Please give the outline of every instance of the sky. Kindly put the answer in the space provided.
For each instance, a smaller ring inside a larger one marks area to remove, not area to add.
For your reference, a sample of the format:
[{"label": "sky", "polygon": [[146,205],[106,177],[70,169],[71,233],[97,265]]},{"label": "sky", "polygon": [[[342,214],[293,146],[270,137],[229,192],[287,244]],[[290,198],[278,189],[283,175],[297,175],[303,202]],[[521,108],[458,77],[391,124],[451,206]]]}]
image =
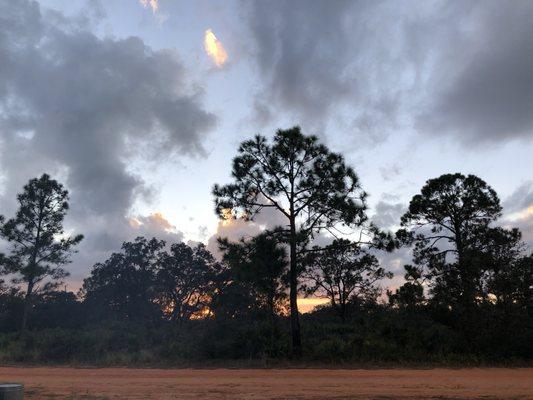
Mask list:
[{"label": "sky", "polygon": [[[354,167],[369,198],[369,214],[380,227],[394,230],[410,199],[428,179],[454,172],[477,174],[497,191],[504,207],[503,225],[520,227],[528,244],[533,243],[533,1],[519,1],[303,1],[53,0],[0,0],[0,214],[10,217],[16,211],[16,195],[28,180],[46,171],[69,188],[71,208],[66,223],[67,231],[86,235],[70,267],[70,285],[77,288],[95,262],[104,260],[124,242],[140,235],[160,237],[168,241],[204,242],[215,251],[216,236],[237,237],[260,229],[241,222],[221,223],[214,213],[212,185],[230,182],[231,161],[240,142],[258,133],[271,137],[277,129],[300,125],[306,134],[315,134],[333,150],[343,154],[348,164]],[[387,268],[400,275],[410,256],[404,250],[381,258]]]}]

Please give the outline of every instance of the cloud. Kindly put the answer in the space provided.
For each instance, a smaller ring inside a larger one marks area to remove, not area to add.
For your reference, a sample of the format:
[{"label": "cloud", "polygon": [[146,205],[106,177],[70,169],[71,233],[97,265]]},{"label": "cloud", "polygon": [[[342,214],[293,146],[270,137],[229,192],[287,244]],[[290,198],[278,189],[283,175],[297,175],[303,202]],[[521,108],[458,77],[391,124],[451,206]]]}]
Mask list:
[{"label": "cloud", "polygon": [[386,181],[393,181],[399,177],[402,173],[402,167],[397,163],[393,163],[379,168],[379,171],[382,178]]},{"label": "cloud", "polygon": [[138,216],[129,219],[129,223],[132,228],[132,233],[136,236],[142,236],[150,238],[155,236],[159,239],[164,240],[168,243],[181,242],[183,241],[183,233],[178,230],[176,226],[172,225],[161,213],[154,213],[147,216]]},{"label": "cloud", "polygon": [[389,253],[383,251],[375,252],[375,255],[378,259],[380,265],[387,271],[393,273],[393,277],[391,279],[387,279],[380,282],[382,288],[387,288],[393,291],[402,285],[405,281],[404,277],[405,273],[404,265],[408,264],[412,264],[412,250],[406,246]]},{"label": "cloud", "polygon": [[[397,126],[398,116],[402,111],[404,99],[412,88],[413,65],[411,60],[402,55],[407,44],[403,25],[412,13],[394,2],[340,1],[327,2],[309,1],[245,2],[244,18],[253,39],[253,60],[257,67],[259,86],[258,100],[253,104],[257,122],[263,123],[277,111],[286,111],[302,125],[314,124],[322,127],[332,121],[352,138],[356,136],[361,144],[374,145],[384,140],[388,132]],[[428,7],[417,3],[417,9],[420,14]]]},{"label": "cloud", "polygon": [[[269,87],[271,88],[270,97],[281,105],[289,106],[309,113],[317,113],[321,116],[328,109],[332,95],[336,97],[350,95],[350,84],[343,75],[346,59],[345,53],[337,51],[348,44],[348,37],[342,27],[342,22],[350,6],[348,2],[313,2],[306,5],[283,2],[250,2],[248,21],[256,43],[257,64]],[[336,44],[328,47],[330,41]]]},{"label": "cloud", "polygon": [[527,208],[533,205],[533,181],[527,181],[518,187],[511,195],[507,197],[503,203],[504,212],[509,213],[517,212]]},{"label": "cloud", "polygon": [[[385,270],[394,274],[393,278],[389,280],[383,280],[380,286],[393,290],[399,287],[405,282],[404,275],[404,265],[412,263],[412,249],[408,247],[402,247],[392,252],[380,251],[371,251],[378,259],[380,264]],[[407,205],[401,202],[397,202],[398,198],[396,196],[385,193],[374,208],[374,213],[371,217],[371,222],[375,224],[380,229],[393,232],[399,227],[401,217],[407,210]]]},{"label": "cloud", "polygon": [[139,0],[140,4],[145,8],[151,7],[153,13],[155,14],[158,10],[159,7],[158,2],[157,0]]},{"label": "cloud", "polygon": [[212,31],[211,29],[206,29],[204,36],[204,49],[207,54],[212,60],[218,68],[222,68],[226,62],[228,58],[227,53],[223,45]]},{"label": "cloud", "polygon": [[136,157],[160,158],[166,156],[182,155],[201,156],[205,154],[201,141],[215,125],[216,117],[203,109],[201,93],[189,86],[184,69],[176,53],[170,50],[154,50],[137,37],[122,39],[97,37],[76,18],[69,18],[58,12],[41,8],[37,2],[28,0],[12,1],[0,0],[0,125],[0,160],[3,176],[2,213],[13,213],[15,195],[27,180],[46,171],[66,184],[71,193],[71,210],[68,226],[87,235],[80,251],[118,245],[131,229],[126,218],[135,199],[148,192],[142,178],[131,173],[131,160]]},{"label": "cloud", "polygon": [[221,256],[218,246],[217,238],[225,238],[234,242],[238,241],[242,238],[249,239],[259,234],[266,229],[271,229],[287,225],[287,218],[272,208],[264,208],[261,212],[255,215],[252,221],[247,221],[243,219],[233,219],[219,220],[216,232],[207,240],[207,248],[217,257]]},{"label": "cloud", "polygon": [[436,95],[426,111],[419,116],[418,122],[421,128],[431,134],[450,133],[469,143],[497,141],[514,138],[533,138],[533,45],[533,2],[518,2],[509,7],[502,7],[501,2],[493,1],[468,3],[466,18],[461,18],[459,11],[455,16],[455,23],[461,28],[462,37],[446,46],[455,46],[455,56],[447,59],[439,57],[432,81]]},{"label": "cloud", "polygon": [[279,1],[275,2],[245,2],[243,15],[253,41],[253,61],[257,68],[259,88],[253,108],[257,122],[264,123],[282,110],[304,125],[313,123],[323,126],[335,122],[337,130],[346,133],[345,142],[358,138],[357,144],[374,145],[386,139],[390,133],[415,129],[424,136],[434,138],[451,137],[463,143],[483,144],[533,136],[533,51],[533,3],[524,1],[505,8],[499,1],[425,2],[366,1],[294,2]]},{"label": "cloud", "polygon": [[402,203],[390,203],[381,199],[375,206],[375,213],[371,219],[373,223],[381,229],[391,229],[396,226],[399,226],[401,217],[407,210],[407,206]]},{"label": "cloud", "polygon": [[533,251],[533,181],[527,181],[518,187],[511,195],[507,197],[503,203],[504,215],[502,223],[507,227],[518,227],[522,233],[523,239],[529,246],[529,251]]},{"label": "cloud", "polygon": [[249,239],[261,233],[262,229],[260,225],[240,219],[230,219],[228,220],[220,220],[218,223],[216,232],[207,240],[207,248],[211,253],[220,258],[222,255],[220,252],[218,245],[218,238],[226,238],[232,242],[237,242],[242,238]]}]

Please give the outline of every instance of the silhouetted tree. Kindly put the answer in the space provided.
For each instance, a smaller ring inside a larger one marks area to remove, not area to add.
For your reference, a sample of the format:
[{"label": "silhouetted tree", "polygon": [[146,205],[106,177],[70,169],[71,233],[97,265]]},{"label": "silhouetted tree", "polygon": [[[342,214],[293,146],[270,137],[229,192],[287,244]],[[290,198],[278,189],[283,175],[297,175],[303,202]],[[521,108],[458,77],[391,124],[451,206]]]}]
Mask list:
[{"label": "silhouetted tree", "polygon": [[82,304],[73,292],[62,290],[44,292],[35,299],[35,311],[32,320],[32,329],[51,329],[60,328],[79,329],[85,322],[85,315]]},{"label": "silhouetted tree", "polygon": [[114,319],[119,318],[123,320],[142,320],[153,321],[159,318],[161,314],[159,305],[157,303],[158,296],[156,276],[162,250],[166,242],[153,238],[149,240],[143,237],[138,237],[132,242],[125,242],[122,246],[122,252],[112,254],[105,262],[94,264],[89,277],[84,280],[81,293],[86,303],[99,318],[103,316]]},{"label": "silhouetted tree", "polygon": [[57,286],[68,273],[61,267],[70,262],[70,255],[74,252],[73,247],[81,241],[84,236],[80,235],[71,237],[64,234],[63,221],[69,207],[67,190],[59,183],[46,174],[31,180],[24,186],[23,191],[17,198],[19,206],[16,216],[2,224],[0,230],[0,236],[11,244],[10,254],[2,259],[6,273],[15,274],[14,283],[26,285],[25,302],[21,325],[21,334],[25,331],[31,308],[34,294],[41,290],[50,290]]},{"label": "silhouetted tree", "polygon": [[193,248],[183,243],[172,244],[169,252],[162,253],[160,258],[156,276],[158,295],[158,302],[162,307],[165,316],[170,320],[177,321],[189,319],[193,316],[207,316],[210,311],[209,307],[215,288],[215,280],[221,269],[220,265],[202,243]]},{"label": "silhouetted tree", "polygon": [[501,207],[497,193],[478,177],[471,175],[466,176],[458,173],[444,175],[427,181],[420,194],[414,196],[410,203],[408,212],[403,215],[401,221],[403,227],[408,228],[398,232],[399,237],[415,244],[414,251],[415,264],[424,268],[426,276],[432,282],[434,291],[444,294],[456,305],[461,305],[465,311],[473,307],[480,292],[482,273],[479,263],[475,262],[475,256],[479,255],[474,245],[476,238],[485,233],[491,223],[501,215]]},{"label": "silhouetted tree", "polygon": [[230,268],[232,277],[237,284],[249,286],[254,305],[266,310],[272,323],[285,298],[285,289],[286,285],[284,281],[287,271],[287,262],[285,250],[267,231],[247,241],[243,239],[239,242],[231,242],[226,239],[219,239],[219,245],[224,254],[222,259]]},{"label": "silhouetted tree", "polygon": [[22,315],[24,307],[24,298],[23,294],[18,287],[10,286],[6,285],[4,281],[0,279],[0,331],[8,331],[10,332],[19,329],[20,323],[20,315]]},{"label": "silhouetted tree", "polygon": [[531,256],[525,256],[524,252],[527,247],[522,241],[522,236],[518,229],[506,229],[497,227],[488,229],[485,234],[478,237],[478,245],[480,249],[475,261],[484,265],[484,296],[486,300],[508,309],[508,307],[525,309],[532,298],[533,290],[533,266]]},{"label": "silhouetted tree", "polygon": [[301,354],[301,336],[297,302],[298,286],[298,278],[302,268],[300,260],[302,248],[314,235],[323,230],[333,231],[337,225],[360,226],[366,221],[366,193],[362,190],[357,176],[353,169],[346,165],[342,156],[332,152],[325,146],[319,143],[317,137],[303,135],[298,127],[286,130],[277,130],[271,145],[264,136],[257,135],[254,139],[243,142],[239,147],[237,156],[233,161],[232,176],[234,182],[224,186],[215,185],[213,190],[217,214],[224,219],[229,214],[251,218],[265,208],[275,209],[286,220],[286,224],[279,227],[278,231],[289,246],[289,289],[293,354],[297,356]]},{"label": "silhouetted tree", "polygon": [[494,294],[500,303],[522,308],[532,312],[533,310],[533,255],[529,255],[513,260],[512,264],[508,268],[495,271],[489,282],[489,286],[488,291]]},{"label": "silhouetted tree", "polygon": [[422,271],[411,265],[404,265],[406,272],[404,276],[406,282],[399,287],[395,292],[388,290],[387,293],[390,305],[407,309],[414,312],[418,307],[422,306],[425,300],[424,293],[424,289],[421,281],[422,277]]},{"label": "silhouetted tree", "polygon": [[215,284],[216,288],[210,302],[210,308],[213,312],[216,320],[251,320],[255,315],[259,308],[254,295],[254,291],[252,286],[249,282],[245,282],[237,280],[231,268],[224,263],[225,268],[216,276]]},{"label": "silhouetted tree", "polygon": [[304,276],[308,282],[307,290],[308,294],[316,294],[327,297],[330,301],[332,306],[338,313],[342,321],[346,320],[349,305],[356,301],[375,300],[379,293],[379,289],[376,285],[377,281],[386,278],[391,278],[393,274],[385,272],[374,255],[370,254],[357,243],[353,243],[345,239],[340,239],[332,242],[329,246],[309,254],[306,264],[307,268]]},{"label": "silhouetted tree", "polygon": [[[489,337],[499,337],[500,341],[512,335],[508,327],[516,331],[514,337],[526,336],[526,325],[520,321],[527,318],[526,298],[532,294],[525,286],[531,283],[531,271],[528,272],[527,259],[522,256],[525,248],[518,230],[491,226],[501,214],[501,206],[495,191],[479,178],[473,175],[447,174],[428,181],[419,195],[414,196],[410,203],[409,210],[402,218],[403,229],[398,232],[398,237],[406,243],[414,243],[414,262],[430,285],[431,305],[441,317],[449,314],[445,319],[463,333],[470,350],[487,343]],[[482,335],[484,325],[491,323],[498,335]]]}]

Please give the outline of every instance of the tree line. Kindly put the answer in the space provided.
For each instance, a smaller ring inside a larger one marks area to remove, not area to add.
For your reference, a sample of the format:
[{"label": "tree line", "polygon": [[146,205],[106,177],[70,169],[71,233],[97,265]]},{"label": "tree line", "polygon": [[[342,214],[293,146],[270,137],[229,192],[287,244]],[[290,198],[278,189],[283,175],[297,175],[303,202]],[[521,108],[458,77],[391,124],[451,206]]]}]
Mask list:
[{"label": "tree line", "polygon": [[[253,237],[234,242],[219,237],[220,260],[211,254],[203,244],[166,243],[156,238],[137,237],[105,260],[94,265],[78,294],[57,290],[68,275],[65,267],[83,236],[66,234],[63,222],[69,207],[66,188],[46,174],[31,180],[17,197],[19,208],[13,219],[0,218],[0,235],[8,246],[0,258],[1,271],[10,282],[2,281],[0,288],[0,331],[5,332],[5,348],[19,347],[18,357],[27,358],[27,347],[37,348],[37,331],[60,336],[64,347],[65,337],[103,328],[126,335],[136,331],[143,338],[141,347],[153,349],[156,336],[166,357],[193,357],[198,352],[214,358],[240,358],[244,348],[247,357],[300,357],[307,354],[332,355],[340,359],[399,357],[429,357],[433,354],[466,354],[531,359],[532,323],[533,258],[517,229],[497,225],[503,211],[496,192],[478,176],[455,173],[430,179],[412,199],[395,232],[386,232],[372,223],[367,214],[367,197],[354,170],[336,153],[298,129],[278,130],[271,141],[259,135],[240,144],[232,165],[230,184],[213,186],[215,209],[220,218],[251,220],[267,208],[283,222]],[[379,255],[405,247],[412,249],[412,263],[405,266],[405,284],[383,294],[381,287],[393,275],[379,261]],[[310,314],[300,315],[297,298],[304,295],[328,298],[328,304]],[[40,345],[45,355],[54,345]],[[75,355],[75,349],[57,351]]]}]

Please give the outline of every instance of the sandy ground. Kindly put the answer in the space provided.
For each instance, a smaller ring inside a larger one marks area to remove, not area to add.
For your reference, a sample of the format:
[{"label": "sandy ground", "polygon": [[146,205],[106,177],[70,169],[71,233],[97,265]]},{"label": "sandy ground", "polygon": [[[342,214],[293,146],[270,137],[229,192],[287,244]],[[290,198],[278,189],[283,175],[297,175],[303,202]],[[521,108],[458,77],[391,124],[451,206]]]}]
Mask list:
[{"label": "sandy ground", "polygon": [[504,369],[498,368],[476,369],[439,369],[417,370],[398,369],[386,370],[337,370],[315,369],[233,370],[225,369],[203,370],[183,369],[169,370],[165,369],[87,368],[45,368],[0,367],[0,382],[22,382],[25,386],[25,399],[205,399],[209,400],[222,399],[383,399],[533,399],[533,369]]}]

